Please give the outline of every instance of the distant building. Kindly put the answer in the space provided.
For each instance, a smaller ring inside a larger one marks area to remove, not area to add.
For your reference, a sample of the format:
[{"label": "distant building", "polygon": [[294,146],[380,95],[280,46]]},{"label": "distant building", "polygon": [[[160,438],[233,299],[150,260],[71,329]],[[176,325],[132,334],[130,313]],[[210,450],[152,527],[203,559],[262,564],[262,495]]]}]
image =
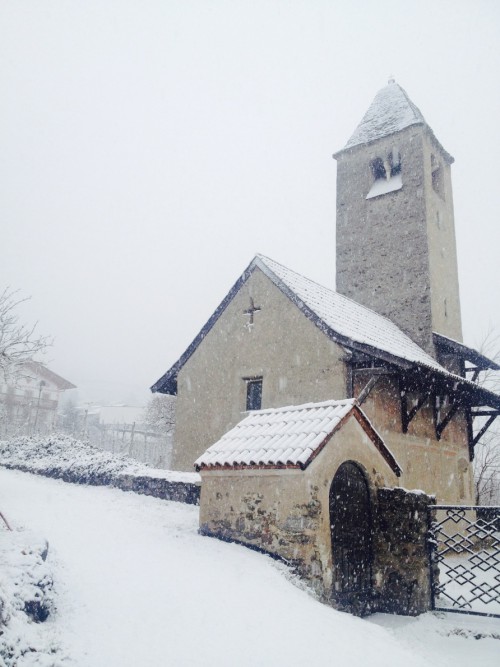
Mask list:
[{"label": "distant building", "polygon": [[14,379],[7,383],[0,384],[0,436],[40,433],[45,434],[54,430],[57,426],[58,412],[61,395],[68,390],[76,388],[73,384],[52,371],[40,362],[31,361],[26,363],[22,366]]}]

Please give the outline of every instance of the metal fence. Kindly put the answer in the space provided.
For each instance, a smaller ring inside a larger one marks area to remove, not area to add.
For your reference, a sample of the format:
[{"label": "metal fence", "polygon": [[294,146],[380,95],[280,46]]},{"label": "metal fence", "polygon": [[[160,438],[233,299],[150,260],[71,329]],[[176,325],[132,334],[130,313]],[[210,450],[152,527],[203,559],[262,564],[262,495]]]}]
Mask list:
[{"label": "metal fence", "polygon": [[438,506],[429,506],[429,538],[433,603],[433,608],[438,610],[500,617],[500,507],[462,506]]}]

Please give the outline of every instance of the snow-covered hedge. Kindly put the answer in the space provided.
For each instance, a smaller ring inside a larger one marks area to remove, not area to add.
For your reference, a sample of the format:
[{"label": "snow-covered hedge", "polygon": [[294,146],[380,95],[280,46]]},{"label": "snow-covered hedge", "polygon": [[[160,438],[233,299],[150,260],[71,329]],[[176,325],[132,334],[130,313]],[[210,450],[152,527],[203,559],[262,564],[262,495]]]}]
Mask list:
[{"label": "snow-covered hedge", "polygon": [[48,550],[48,543],[27,531],[21,530],[8,531],[0,526],[0,561],[2,565],[0,572],[0,664],[13,667],[19,665],[59,665],[57,645],[53,645],[40,625],[51,613],[54,605],[53,598],[53,583],[51,571],[46,561]]},{"label": "snow-covered hedge", "polygon": [[0,442],[0,465],[63,480],[72,483],[113,486],[124,490],[192,504],[199,504],[200,478],[197,473],[185,473],[155,469],[138,462],[123,454],[114,454],[100,449],[90,444],[65,435],[53,435],[45,437],[22,437]]}]

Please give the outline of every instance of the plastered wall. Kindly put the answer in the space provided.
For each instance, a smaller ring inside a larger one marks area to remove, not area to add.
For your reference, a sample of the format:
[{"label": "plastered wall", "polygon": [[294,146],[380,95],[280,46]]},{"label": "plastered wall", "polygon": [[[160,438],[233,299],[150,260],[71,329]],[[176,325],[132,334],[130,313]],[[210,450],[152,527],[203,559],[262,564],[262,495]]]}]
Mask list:
[{"label": "plastered wall", "polygon": [[[198,348],[179,373],[173,460],[174,469],[192,471],[194,460],[244,417],[246,408],[246,378],[263,377],[262,408],[279,407],[307,402],[345,398],[345,369],[342,348],[328,338],[257,268],[234,298]],[[261,310],[255,313],[253,325],[249,325],[249,316],[244,314],[250,304],[250,297]]]}]

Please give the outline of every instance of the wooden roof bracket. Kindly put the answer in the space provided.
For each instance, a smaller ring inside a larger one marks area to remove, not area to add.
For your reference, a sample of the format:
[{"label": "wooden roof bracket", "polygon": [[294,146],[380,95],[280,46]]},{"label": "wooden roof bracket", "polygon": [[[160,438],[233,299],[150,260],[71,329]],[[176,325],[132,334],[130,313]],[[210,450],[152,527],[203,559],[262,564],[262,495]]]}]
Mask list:
[{"label": "wooden roof bracket", "polygon": [[357,398],[357,402],[360,406],[367,398],[369,394],[379,380],[382,374],[374,374],[363,388]]},{"label": "wooden roof bracket", "polygon": [[431,392],[423,392],[421,396],[418,398],[417,402],[413,404],[410,410],[408,410],[408,391],[409,389],[407,384],[405,378],[401,378],[399,383],[401,404],[401,414],[402,432],[407,434],[409,425],[413,419],[429,398],[431,396]]},{"label": "wooden roof bracket", "polygon": [[489,416],[489,418],[478,432],[474,437],[472,441],[472,448],[475,447],[491,425],[492,425],[496,418],[500,415],[500,411],[480,411],[476,412],[471,412],[471,417],[484,416]]},{"label": "wooden roof bracket", "polygon": [[470,380],[475,383],[478,378],[479,374],[483,369],[477,366],[473,367],[465,368],[465,372],[468,373],[472,372],[473,374]]},{"label": "wooden roof bracket", "polygon": [[468,405],[465,412],[467,429],[467,437],[469,456],[469,460],[471,463],[474,459],[475,452],[474,449],[473,417],[470,405]]},{"label": "wooden roof bracket", "polygon": [[444,430],[456,413],[461,404],[461,402],[458,398],[452,399],[450,407],[448,411],[444,417],[440,420],[440,407],[438,404],[440,397],[436,395],[434,403],[434,418],[436,437],[438,441],[441,439],[442,434]]}]

